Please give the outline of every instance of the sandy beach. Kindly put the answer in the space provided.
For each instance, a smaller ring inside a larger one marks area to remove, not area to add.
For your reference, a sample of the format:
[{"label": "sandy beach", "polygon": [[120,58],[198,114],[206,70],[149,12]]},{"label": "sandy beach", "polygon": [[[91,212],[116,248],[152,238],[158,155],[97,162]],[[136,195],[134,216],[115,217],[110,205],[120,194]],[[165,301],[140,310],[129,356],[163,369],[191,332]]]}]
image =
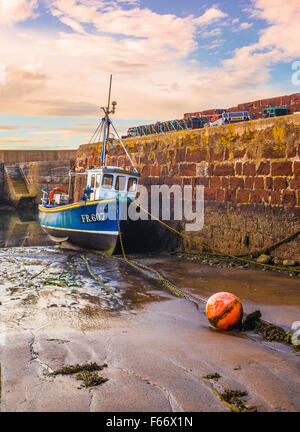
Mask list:
[{"label": "sandy beach", "polygon": [[[100,412],[140,411],[149,412],[229,411],[229,406],[216,396],[226,390],[236,390],[248,393],[242,399],[247,408],[255,407],[259,411],[300,411],[299,354],[289,346],[274,342],[266,342],[254,333],[223,333],[210,327],[205,316],[205,305],[199,302],[199,310],[192,302],[172,296],[156,281],[127,267],[113,259],[107,259],[91,254],[86,255],[92,269],[112,292],[107,292],[89,274],[79,253],[62,251],[54,247],[6,248],[0,251],[1,271],[0,300],[1,336],[0,342],[1,376],[1,412],[65,411]],[[299,279],[251,270],[217,268],[176,258],[141,258],[144,264],[151,265],[187,292],[208,296],[221,290],[230,290],[240,296],[247,313],[259,308],[265,318],[288,329],[299,314]],[[85,387],[75,374],[53,374],[60,368],[93,363],[108,365],[98,374],[108,379],[99,386]],[[219,379],[203,378],[216,373],[220,375]],[[288,299],[283,292],[289,292]]]}]

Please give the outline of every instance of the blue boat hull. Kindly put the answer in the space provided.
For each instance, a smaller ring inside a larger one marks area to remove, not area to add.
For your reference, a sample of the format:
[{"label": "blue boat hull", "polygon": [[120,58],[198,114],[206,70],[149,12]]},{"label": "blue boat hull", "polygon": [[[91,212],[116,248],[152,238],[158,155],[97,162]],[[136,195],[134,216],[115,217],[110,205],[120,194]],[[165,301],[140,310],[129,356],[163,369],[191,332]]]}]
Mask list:
[{"label": "blue boat hull", "polygon": [[101,251],[107,254],[112,254],[116,246],[119,234],[119,224],[121,226],[124,212],[127,208],[127,201],[123,202],[115,199],[104,200],[89,202],[81,202],[64,206],[39,206],[39,219],[42,229],[51,236],[55,237],[56,241],[67,242],[86,248]]}]

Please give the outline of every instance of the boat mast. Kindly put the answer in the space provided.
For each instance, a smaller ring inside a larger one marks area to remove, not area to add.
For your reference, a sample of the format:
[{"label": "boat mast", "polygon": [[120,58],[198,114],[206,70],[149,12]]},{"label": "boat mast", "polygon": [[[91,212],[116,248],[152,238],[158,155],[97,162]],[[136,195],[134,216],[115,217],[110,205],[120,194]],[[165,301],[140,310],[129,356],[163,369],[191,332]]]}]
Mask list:
[{"label": "boat mast", "polygon": [[109,116],[110,113],[114,114],[115,112],[116,102],[112,102],[112,110],[110,110],[111,89],[112,85],[112,75],[110,75],[110,81],[108,99],[108,103],[106,108],[102,106],[102,110],[104,111],[105,116],[103,120],[104,122],[103,140],[102,153],[102,166],[106,165],[105,164],[106,156],[106,147],[107,141],[109,138],[109,133],[111,122]]},{"label": "boat mast", "polygon": [[99,138],[99,143],[101,142],[101,138],[102,130],[103,128],[103,134],[102,157],[102,166],[105,166],[106,156],[106,145],[109,138],[110,126],[111,126],[118,140],[121,144],[123,148],[135,171],[137,172],[136,168],[122,140],[109,117],[110,114],[115,114],[117,102],[113,101],[111,104],[113,109],[110,109],[111,90],[112,84],[112,75],[110,75],[110,82],[108,99],[108,103],[107,107],[101,107],[105,115],[97,129],[101,130],[100,131]]}]

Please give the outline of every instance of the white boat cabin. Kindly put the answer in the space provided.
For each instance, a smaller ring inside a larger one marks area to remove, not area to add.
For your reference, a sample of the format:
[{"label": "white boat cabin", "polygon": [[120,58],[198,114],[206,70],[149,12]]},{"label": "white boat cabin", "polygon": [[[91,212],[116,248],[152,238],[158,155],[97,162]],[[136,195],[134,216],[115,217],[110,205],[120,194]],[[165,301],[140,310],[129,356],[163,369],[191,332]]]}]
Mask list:
[{"label": "white boat cabin", "polygon": [[88,169],[87,174],[87,187],[90,201],[114,198],[117,196],[134,200],[136,196],[137,191],[139,174],[135,172],[116,167],[108,166],[106,167]]}]

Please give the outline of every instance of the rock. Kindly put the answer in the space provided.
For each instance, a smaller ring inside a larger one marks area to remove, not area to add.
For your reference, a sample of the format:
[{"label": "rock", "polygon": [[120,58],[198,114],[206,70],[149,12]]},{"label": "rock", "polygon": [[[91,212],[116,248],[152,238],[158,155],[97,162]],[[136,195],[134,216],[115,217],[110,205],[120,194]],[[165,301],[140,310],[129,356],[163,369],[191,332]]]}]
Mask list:
[{"label": "rock", "polygon": [[283,265],[286,266],[294,266],[296,265],[296,261],[287,259],[283,261]]},{"label": "rock", "polygon": [[257,262],[262,264],[266,264],[270,262],[271,258],[269,255],[260,255],[256,260]]},{"label": "rock", "polygon": [[282,263],[282,262],[279,258],[275,257],[273,261],[275,265],[281,265]]}]

